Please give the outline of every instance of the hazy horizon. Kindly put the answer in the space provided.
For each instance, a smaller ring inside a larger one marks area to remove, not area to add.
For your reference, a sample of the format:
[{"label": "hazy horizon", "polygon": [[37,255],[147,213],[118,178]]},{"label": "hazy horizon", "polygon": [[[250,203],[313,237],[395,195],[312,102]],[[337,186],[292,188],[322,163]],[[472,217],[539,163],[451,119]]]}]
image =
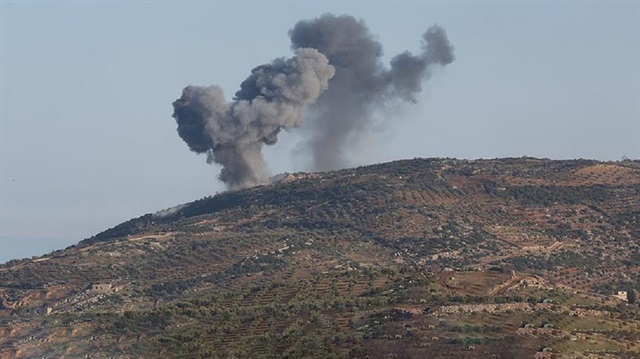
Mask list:
[{"label": "hazy horizon", "polygon": [[[466,159],[532,156],[537,158],[615,160],[640,158],[640,3],[632,1],[604,2],[484,2],[478,3],[388,2],[234,3],[202,2],[4,2],[0,3],[0,263],[23,256],[41,255],[65,247],[132,218],[211,195],[226,188],[216,177],[221,167],[207,165],[205,157],[192,154],[177,134],[171,106],[186,85],[220,85],[228,101],[254,67],[292,54],[288,32],[299,20],[314,18],[324,13],[348,14],[364,21],[383,47],[385,65],[397,53],[419,51],[421,34],[431,25],[442,25],[455,49],[456,62],[435,73],[419,95],[417,104],[386,109],[396,119],[392,127],[375,123],[346,156],[353,166],[417,157],[448,157]],[[277,146],[265,146],[265,156],[271,174],[310,169],[309,157],[298,151],[306,133],[295,129],[281,133]]]}]

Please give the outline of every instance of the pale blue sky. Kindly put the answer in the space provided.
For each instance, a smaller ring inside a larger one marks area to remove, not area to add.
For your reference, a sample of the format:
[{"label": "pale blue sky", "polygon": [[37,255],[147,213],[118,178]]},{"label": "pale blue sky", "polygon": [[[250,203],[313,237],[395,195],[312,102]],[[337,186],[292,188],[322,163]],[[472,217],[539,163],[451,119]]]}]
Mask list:
[{"label": "pale blue sky", "polygon": [[[19,257],[37,255],[70,245],[127,219],[206,196],[225,189],[216,179],[219,168],[206,165],[204,157],[193,154],[176,134],[171,105],[186,84],[221,85],[229,99],[253,67],[281,56],[291,56],[287,32],[298,20],[312,18],[326,12],[362,17],[384,46],[386,60],[404,50],[417,51],[421,34],[434,22],[444,27],[456,50],[456,61],[434,76],[421,93],[420,104],[397,110],[393,128],[378,127],[353,157],[355,165],[415,157],[484,158],[530,156],[560,159],[589,158],[608,160],[640,157],[640,7],[638,1],[616,2],[497,2],[468,1],[464,2],[307,2],[119,1],[31,2],[2,0],[0,7],[1,74],[0,135],[0,262]],[[290,155],[300,137],[294,132],[283,134],[279,143],[265,152],[272,173],[306,169],[306,159]]]}]

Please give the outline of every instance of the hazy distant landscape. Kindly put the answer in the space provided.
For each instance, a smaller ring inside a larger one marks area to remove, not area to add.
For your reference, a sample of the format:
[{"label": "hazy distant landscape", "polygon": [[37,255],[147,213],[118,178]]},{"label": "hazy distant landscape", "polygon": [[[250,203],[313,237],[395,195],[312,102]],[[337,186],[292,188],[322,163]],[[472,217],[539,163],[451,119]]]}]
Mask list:
[{"label": "hazy distant landscape", "polygon": [[10,260],[25,258],[37,255],[43,255],[54,250],[65,248],[69,245],[69,239],[67,238],[62,239],[50,238],[37,238],[4,237],[0,238],[0,242],[5,243],[9,243],[13,244],[0,247],[0,263],[4,263]]},{"label": "hazy distant landscape", "polygon": [[[454,61],[445,66],[430,64],[428,78],[415,79],[421,90],[402,93],[414,96],[417,103],[378,101],[379,91],[370,96],[387,108],[359,107],[372,116],[362,125],[340,130],[342,134],[360,134],[334,145],[307,111],[302,126],[278,133],[278,144],[262,148],[268,174],[345,168],[416,157],[495,158],[528,156],[555,159],[594,159],[608,161],[640,158],[638,96],[640,24],[637,2],[480,2],[476,3],[412,2],[399,6],[391,2],[348,2],[276,3],[190,2],[41,2],[1,1],[0,8],[1,73],[0,92],[0,246],[3,259],[13,246],[34,248],[26,256],[45,254],[51,247],[40,247],[39,239],[61,239],[63,248],[130,218],[227,190],[217,178],[222,166],[205,164],[206,155],[195,156],[176,132],[173,104],[186,86],[220,86],[229,104],[253,69],[279,58],[294,58],[294,44],[289,33],[298,22],[312,20],[324,14],[346,15],[364,21],[370,37],[381,45],[380,57],[373,50],[374,69],[389,70],[393,59],[407,51],[420,61],[424,34],[434,25],[444,30],[453,49]],[[334,166],[315,164],[312,148],[322,149],[322,142],[334,153]],[[319,144],[314,132],[325,136]]]},{"label": "hazy distant landscape", "polygon": [[636,1],[580,2],[251,2],[1,1],[0,12],[0,358],[231,358],[640,359],[640,3]]}]

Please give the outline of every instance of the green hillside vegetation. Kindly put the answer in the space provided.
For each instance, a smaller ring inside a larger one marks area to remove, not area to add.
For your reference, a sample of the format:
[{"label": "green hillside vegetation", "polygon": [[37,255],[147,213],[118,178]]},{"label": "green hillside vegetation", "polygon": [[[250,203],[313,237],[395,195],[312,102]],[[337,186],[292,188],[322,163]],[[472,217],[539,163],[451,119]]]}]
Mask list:
[{"label": "green hillside vegetation", "polygon": [[[325,173],[295,173],[274,184],[204,198],[175,208],[129,220],[61,251],[0,265],[0,358],[54,357],[59,358],[551,358],[640,358],[640,310],[636,299],[640,286],[640,161],[602,162],[587,160],[557,161],[524,157],[492,160],[414,159]],[[616,296],[620,290],[627,293],[627,299]]]}]

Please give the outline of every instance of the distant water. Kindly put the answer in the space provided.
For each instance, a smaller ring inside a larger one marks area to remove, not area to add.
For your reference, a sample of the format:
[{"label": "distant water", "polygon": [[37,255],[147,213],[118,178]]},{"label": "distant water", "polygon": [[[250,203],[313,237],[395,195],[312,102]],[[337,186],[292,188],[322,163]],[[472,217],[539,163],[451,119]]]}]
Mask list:
[{"label": "distant water", "polygon": [[1,264],[14,259],[31,258],[33,256],[41,256],[56,250],[65,248],[76,243],[80,240],[65,238],[28,238],[18,237],[0,236],[0,264]]}]

